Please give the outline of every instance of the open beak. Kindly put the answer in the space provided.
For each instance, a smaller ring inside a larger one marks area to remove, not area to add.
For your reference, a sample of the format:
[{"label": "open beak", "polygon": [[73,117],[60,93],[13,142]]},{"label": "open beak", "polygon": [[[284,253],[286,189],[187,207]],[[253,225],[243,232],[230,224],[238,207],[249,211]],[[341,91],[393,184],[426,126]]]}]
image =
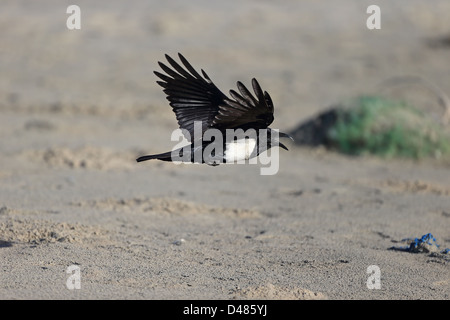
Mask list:
[{"label": "open beak", "polygon": [[[293,141],[294,141],[293,137],[288,134],[281,132],[279,132],[279,138],[288,138],[292,140]],[[285,145],[278,141],[278,143],[279,147],[280,147],[288,151],[288,149]]]},{"label": "open beak", "polygon": [[279,132],[279,137],[282,138],[288,138],[292,140],[293,141],[294,141],[293,137],[288,134],[281,132]]},{"label": "open beak", "polygon": [[287,147],[283,144],[280,142],[278,142],[278,146],[288,151],[289,151]]}]

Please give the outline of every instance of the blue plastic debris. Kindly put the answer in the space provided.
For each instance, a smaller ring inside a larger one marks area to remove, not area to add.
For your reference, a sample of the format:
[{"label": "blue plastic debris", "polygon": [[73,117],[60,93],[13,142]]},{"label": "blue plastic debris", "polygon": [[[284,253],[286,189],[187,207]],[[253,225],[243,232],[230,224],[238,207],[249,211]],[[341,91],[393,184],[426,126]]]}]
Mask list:
[{"label": "blue plastic debris", "polygon": [[[439,246],[435,238],[431,233],[427,233],[420,238],[413,238],[415,239],[409,238],[404,239],[401,241],[407,241],[409,244],[409,246],[399,247],[392,247],[391,249],[411,252],[416,253],[428,253],[439,252]],[[446,249],[440,252],[443,254],[450,254],[450,249],[446,248]]]},{"label": "blue plastic debris", "polygon": [[409,251],[414,252],[438,252],[439,250],[439,246],[436,241],[435,237],[430,233],[423,235],[420,239],[416,238],[411,242],[409,247]]}]

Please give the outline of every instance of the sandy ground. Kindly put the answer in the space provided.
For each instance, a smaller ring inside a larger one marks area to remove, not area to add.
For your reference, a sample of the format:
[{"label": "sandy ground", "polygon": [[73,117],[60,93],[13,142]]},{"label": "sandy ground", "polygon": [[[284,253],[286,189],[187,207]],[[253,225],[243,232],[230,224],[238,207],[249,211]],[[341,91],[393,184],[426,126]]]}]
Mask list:
[{"label": "sandy ground", "polygon": [[[420,75],[450,93],[449,56],[450,2],[446,0],[426,1],[377,1],[382,11],[381,31],[366,29],[368,1],[269,1],[228,2],[206,1],[75,1],[81,7],[81,30],[70,31],[66,27],[68,2],[3,0],[0,13],[0,299],[450,299],[450,262],[448,254],[412,253],[389,248],[405,246],[401,239],[432,233],[442,249],[450,247],[450,167],[438,161],[409,161],[346,157],[320,149],[308,149],[289,144],[290,152],[280,150],[280,166],[277,175],[260,176],[261,165],[226,165],[215,167],[154,162],[135,163],[136,156],[172,150],[171,132],[178,126],[152,71],[158,69],[157,61],[181,51],[197,69],[203,68],[225,93],[240,80],[248,85],[254,76],[275,101],[275,120],[272,127],[287,131],[339,101],[362,94],[377,93],[377,84],[393,76]],[[401,87],[389,93],[412,99],[438,117],[440,112],[436,97],[425,89]],[[67,289],[68,266],[79,267],[81,289]],[[368,266],[379,266],[381,289],[368,289]]]}]

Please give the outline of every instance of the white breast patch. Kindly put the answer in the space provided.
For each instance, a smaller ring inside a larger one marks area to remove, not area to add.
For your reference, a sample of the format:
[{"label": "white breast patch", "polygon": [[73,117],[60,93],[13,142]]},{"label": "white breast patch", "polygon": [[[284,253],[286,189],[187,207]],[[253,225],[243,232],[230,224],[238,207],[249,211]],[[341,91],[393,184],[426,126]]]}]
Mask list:
[{"label": "white breast patch", "polygon": [[248,160],[252,154],[256,146],[256,139],[240,139],[226,144],[225,159],[227,163],[230,163],[242,160]]}]

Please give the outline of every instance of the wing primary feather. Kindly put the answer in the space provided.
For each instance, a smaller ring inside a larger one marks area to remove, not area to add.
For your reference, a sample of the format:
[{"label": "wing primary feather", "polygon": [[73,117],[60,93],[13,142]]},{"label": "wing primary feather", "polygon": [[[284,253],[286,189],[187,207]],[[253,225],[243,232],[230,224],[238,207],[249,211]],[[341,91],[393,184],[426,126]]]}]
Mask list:
[{"label": "wing primary feather", "polygon": [[235,91],[234,90],[230,90],[229,92],[232,97],[239,103],[243,105],[243,106],[250,107],[250,106],[247,100],[246,100],[240,95]]},{"label": "wing primary feather", "polygon": [[160,78],[162,80],[168,83],[171,81],[175,80],[173,79],[168,76],[157,71],[154,71],[154,74]]},{"label": "wing primary feather", "polygon": [[204,78],[206,79],[208,83],[213,84],[212,81],[203,69],[201,69],[201,73],[202,72]]},{"label": "wing primary feather", "polygon": [[192,75],[198,79],[199,79],[203,78],[198,73],[191,65],[184,56],[180,53],[178,53],[180,59],[184,65]]},{"label": "wing primary feather", "polygon": [[220,106],[218,107],[222,110],[225,110],[230,107],[244,112],[248,110],[248,108],[237,102],[228,99],[224,102],[226,102],[226,105],[224,106]]},{"label": "wing primary feather", "polygon": [[264,98],[266,102],[267,105],[272,112],[273,114],[273,103],[271,98],[268,92],[266,90],[264,93]]},{"label": "wing primary feather", "polygon": [[244,85],[239,81],[237,82],[237,86],[241,94],[252,106],[256,106],[257,105],[257,101]]},{"label": "wing primary feather", "polygon": [[166,56],[165,54],[167,60],[173,68],[186,78],[192,78],[192,75],[190,74],[176,62],[176,61],[166,54]]},{"label": "wing primary feather", "polygon": [[[167,66],[163,63],[162,62],[158,62],[159,65],[167,74],[175,79],[185,79],[187,78],[187,75],[181,75],[183,74],[178,73]],[[184,76],[184,78],[182,77]],[[172,63],[171,64],[172,66]]]},{"label": "wing primary feather", "polygon": [[159,84],[161,87],[166,88],[167,86],[167,82],[161,81],[156,81],[158,85]]},{"label": "wing primary feather", "polygon": [[262,102],[264,101],[265,103],[265,100],[263,92],[259,84],[255,78],[254,79],[253,77],[252,82],[253,89],[259,101]]}]

